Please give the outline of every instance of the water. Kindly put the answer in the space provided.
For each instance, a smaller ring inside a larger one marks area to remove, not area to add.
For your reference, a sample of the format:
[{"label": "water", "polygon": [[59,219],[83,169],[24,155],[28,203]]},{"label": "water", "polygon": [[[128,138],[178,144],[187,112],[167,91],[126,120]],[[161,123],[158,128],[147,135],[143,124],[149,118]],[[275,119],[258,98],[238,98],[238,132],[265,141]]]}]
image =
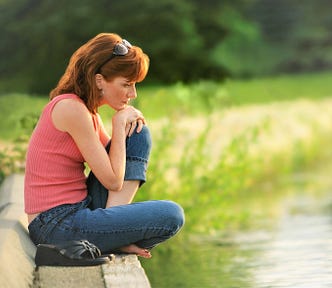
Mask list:
[{"label": "water", "polygon": [[318,171],[316,175],[312,172],[299,180],[295,176],[286,187],[286,191],[277,191],[285,196],[275,201],[278,211],[278,216],[253,223],[254,229],[247,231],[239,231],[226,235],[221,232],[219,235],[189,235],[184,243],[183,236],[171,241],[162,248],[154,251],[152,260],[143,261],[143,265],[151,282],[153,288],[176,287],[229,288],[323,288],[332,287],[332,192],[332,185],[328,171]]},{"label": "water", "polygon": [[272,287],[315,288],[332,287],[332,217],[328,212],[331,201],[330,197],[318,199],[316,197],[305,195],[298,195],[290,199],[286,199],[285,210],[277,225],[276,229],[267,234],[267,239],[261,242],[254,242],[251,246],[242,242],[242,247],[246,247],[246,249],[253,249],[260,250],[259,256],[253,260],[251,270],[253,287],[262,288]]}]

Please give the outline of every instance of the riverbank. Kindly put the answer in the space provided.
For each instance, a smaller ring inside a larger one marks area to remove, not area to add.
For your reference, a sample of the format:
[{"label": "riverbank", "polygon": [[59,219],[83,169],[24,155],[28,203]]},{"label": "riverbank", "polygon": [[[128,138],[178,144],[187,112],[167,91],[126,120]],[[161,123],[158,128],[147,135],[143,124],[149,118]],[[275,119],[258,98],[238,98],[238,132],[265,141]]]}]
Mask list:
[{"label": "riverbank", "polygon": [[[253,197],[247,195],[241,199],[237,198],[238,203],[252,214],[247,226],[229,230],[225,229],[216,230],[212,233],[196,233],[185,227],[179,238],[159,248],[154,251],[154,262],[141,261],[149,277],[152,287],[166,288],[171,287],[194,288],[232,288],[236,287],[247,288],[312,288],[332,288],[331,260],[332,246],[332,181],[331,177],[332,169],[332,152],[326,154],[325,158],[314,163],[309,167],[270,180],[268,185],[257,187],[257,192]],[[163,271],[159,271],[158,267],[163,265]],[[223,203],[218,208],[223,210]]]},{"label": "riverbank", "polygon": [[7,177],[0,188],[0,286],[3,288],[19,288],[23,287],[36,288],[61,288],[82,287],[105,288],[128,288],[132,287],[143,288],[150,288],[150,283],[136,255],[114,255],[110,263],[98,266],[88,267],[35,267],[34,259],[36,248],[29,238],[27,230],[27,223],[23,208],[23,184],[24,176],[21,174],[14,174]]},{"label": "riverbank", "polygon": [[278,102],[262,105],[251,105],[232,108],[214,112],[207,116],[185,117],[149,123],[152,132],[154,145],[149,166],[148,180],[137,195],[136,200],[153,199],[171,199],[183,205],[187,215],[186,229],[202,233],[212,233],[216,230],[225,229],[234,229],[247,225],[251,218],[255,218],[258,214],[248,209],[246,202],[263,196],[260,186],[269,186],[274,179],[311,165],[319,159],[324,158],[332,139],[332,98],[327,98],[322,100],[305,100]]}]

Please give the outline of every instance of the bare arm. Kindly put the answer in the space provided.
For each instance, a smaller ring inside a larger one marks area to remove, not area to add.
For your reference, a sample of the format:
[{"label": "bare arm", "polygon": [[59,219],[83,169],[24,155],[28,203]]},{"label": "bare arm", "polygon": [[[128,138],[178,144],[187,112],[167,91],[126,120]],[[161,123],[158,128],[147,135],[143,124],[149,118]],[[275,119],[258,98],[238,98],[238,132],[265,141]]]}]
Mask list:
[{"label": "bare arm", "polygon": [[125,169],[126,154],[125,149],[125,141],[128,131],[128,124],[143,118],[140,112],[132,107],[128,106],[128,108],[116,112],[112,119],[112,143],[110,151],[108,156],[94,129],[91,116],[84,104],[74,100],[66,99],[57,103],[52,112],[52,119],[56,128],[64,132],[68,132],[75,142],[89,166],[99,180],[107,189],[115,191],[120,190],[123,184]]},{"label": "bare arm", "polygon": [[99,114],[97,114],[100,127],[100,132],[99,136],[100,140],[102,143],[104,147],[105,147],[111,138],[108,132],[107,132],[105,127]]}]

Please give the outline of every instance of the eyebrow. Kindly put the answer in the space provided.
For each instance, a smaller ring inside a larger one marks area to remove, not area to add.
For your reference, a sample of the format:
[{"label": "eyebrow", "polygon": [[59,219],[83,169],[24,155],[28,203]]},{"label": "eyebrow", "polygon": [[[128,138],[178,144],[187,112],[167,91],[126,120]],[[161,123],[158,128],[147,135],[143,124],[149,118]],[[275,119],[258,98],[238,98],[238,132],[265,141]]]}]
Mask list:
[{"label": "eyebrow", "polygon": [[136,83],[136,81],[126,80],[123,81],[127,84],[132,84]]}]

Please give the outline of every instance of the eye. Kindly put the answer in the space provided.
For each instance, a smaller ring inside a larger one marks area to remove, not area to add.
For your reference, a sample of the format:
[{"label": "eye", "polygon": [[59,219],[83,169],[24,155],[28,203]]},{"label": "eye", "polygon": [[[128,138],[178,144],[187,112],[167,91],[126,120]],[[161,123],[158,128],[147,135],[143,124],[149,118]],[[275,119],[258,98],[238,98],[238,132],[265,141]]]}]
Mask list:
[{"label": "eye", "polygon": [[130,87],[134,86],[134,83],[130,83],[128,82],[124,84],[124,87],[130,88]]}]

